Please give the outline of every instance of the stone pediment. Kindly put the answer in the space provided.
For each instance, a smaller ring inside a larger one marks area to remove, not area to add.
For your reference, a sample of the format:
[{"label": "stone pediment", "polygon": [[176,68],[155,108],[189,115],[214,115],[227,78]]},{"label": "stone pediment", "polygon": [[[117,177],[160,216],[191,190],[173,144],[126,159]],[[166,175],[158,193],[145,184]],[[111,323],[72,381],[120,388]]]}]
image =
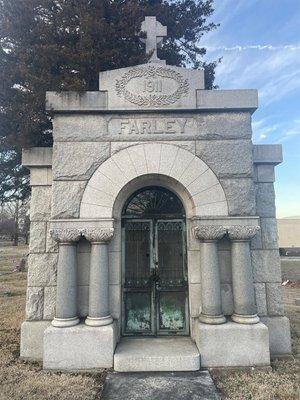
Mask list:
[{"label": "stone pediment", "polygon": [[197,98],[196,94],[198,89],[204,89],[204,69],[196,70],[188,69],[157,63],[148,63],[131,67],[101,72],[99,79],[99,90],[107,92],[107,97],[108,109],[114,110],[161,109],[192,109],[196,107]]}]

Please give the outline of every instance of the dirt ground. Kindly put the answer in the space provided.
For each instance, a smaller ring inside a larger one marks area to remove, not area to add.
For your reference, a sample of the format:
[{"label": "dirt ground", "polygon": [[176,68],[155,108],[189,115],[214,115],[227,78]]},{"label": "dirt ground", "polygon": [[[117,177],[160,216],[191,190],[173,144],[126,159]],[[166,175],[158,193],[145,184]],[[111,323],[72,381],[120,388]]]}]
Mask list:
[{"label": "dirt ground", "polygon": [[[59,400],[100,400],[103,382],[107,371],[91,374],[69,374],[44,372],[40,363],[29,363],[19,360],[20,323],[24,320],[25,312],[26,272],[10,273],[13,268],[28,251],[26,246],[14,247],[0,243],[0,343],[0,400]],[[223,399],[234,400],[300,400],[300,367],[299,358],[289,361],[277,361],[272,364],[272,369],[268,371],[256,369],[246,372],[238,372],[228,371],[220,373],[213,373],[213,378],[217,387],[221,391]],[[285,310],[291,322],[294,354],[300,356],[300,307],[295,306],[294,299],[300,296],[300,284],[289,284],[283,287]]]}]

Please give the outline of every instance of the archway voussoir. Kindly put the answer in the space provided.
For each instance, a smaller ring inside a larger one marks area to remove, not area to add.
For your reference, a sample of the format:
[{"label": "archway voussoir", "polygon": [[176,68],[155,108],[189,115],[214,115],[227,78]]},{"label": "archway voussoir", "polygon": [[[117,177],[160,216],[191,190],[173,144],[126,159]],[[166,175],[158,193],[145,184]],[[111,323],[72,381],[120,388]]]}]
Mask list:
[{"label": "archway voussoir", "polygon": [[173,165],[170,171],[170,175],[174,178],[178,180],[179,180],[187,168],[188,168],[195,158],[194,154],[191,153],[185,150],[180,148],[178,151],[177,155],[176,160],[173,164]]},{"label": "archway voussoir", "polygon": [[104,218],[111,218],[112,214],[112,209],[113,208],[100,206],[95,204],[81,203],[80,213],[80,217],[83,218],[91,219]]},{"label": "archway voussoir", "polygon": [[151,144],[143,144],[144,148],[148,173],[158,173],[161,153],[161,144],[155,143]]},{"label": "archway voussoir", "polygon": [[127,151],[136,171],[138,177],[140,175],[146,174],[148,173],[145,155],[145,151],[144,150],[143,145],[138,145],[127,149]]},{"label": "archway voussoir", "polygon": [[171,145],[162,145],[160,160],[159,173],[163,174],[168,176],[177,156],[179,149],[179,147]]}]

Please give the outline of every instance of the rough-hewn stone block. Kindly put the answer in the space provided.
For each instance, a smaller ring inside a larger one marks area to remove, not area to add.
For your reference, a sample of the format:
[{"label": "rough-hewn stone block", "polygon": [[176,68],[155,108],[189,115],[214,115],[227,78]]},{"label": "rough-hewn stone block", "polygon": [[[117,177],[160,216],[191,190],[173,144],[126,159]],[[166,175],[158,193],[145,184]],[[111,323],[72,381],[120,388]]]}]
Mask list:
[{"label": "rough-hewn stone block", "polygon": [[219,178],[224,177],[232,177],[237,176],[251,177],[253,173],[252,154],[252,144],[250,140],[223,140],[205,141],[196,141],[196,155],[204,161],[213,171]]},{"label": "rough-hewn stone block", "polygon": [[275,200],[275,195],[273,183],[257,183],[256,186],[256,211],[258,216],[263,217],[276,217]]},{"label": "rough-hewn stone block", "polygon": [[46,320],[51,320],[53,319],[55,315],[56,299],[56,286],[51,286],[49,287],[45,287],[44,290],[44,308],[43,319]]},{"label": "rough-hewn stone block", "polygon": [[41,287],[28,287],[27,291],[26,306],[26,319],[29,320],[41,320],[43,319],[43,315],[44,293],[44,289]]},{"label": "rough-hewn stone block", "polygon": [[278,249],[278,239],[277,222],[275,218],[261,218],[260,221],[261,231],[262,243],[262,247],[265,249]]},{"label": "rough-hewn stone block", "polygon": [[49,220],[51,212],[51,208],[52,196],[51,186],[35,186],[37,187],[32,187],[31,192],[30,215],[30,221],[45,221]]},{"label": "rough-hewn stone block", "polygon": [[43,253],[45,252],[46,244],[46,222],[31,222],[30,227],[30,238],[29,249],[30,253]]},{"label": "rough-hewn stone block", "polygon": [[255,291],[255,295],[257,308],[257,312],[259,316],[263,316],[267,315],[267,310],[266,295],[266,291],[265,284],[263,283],[255,283],[254,285]]},{"label": "rough-hewn stone block", "polygon": [[252,250],[251,252],[254,281],[258,283],[261,282],[281,282],[281,272],[279,252],[276,250]]},{"label": "rough-hewn stone block", "polygon": [[46,253],[44,254],[30,254],[28,260],[28,286],[50,286],[56,284],[56,277],[57,253]]},{"label": "rough-hewn stone block", "polygon": [[282,293],[282,289],[280,283],[266,283],[267,304],[268,314],[270,316],[282,316],[283,314]]},{"label": "rough-hewn stone block", "polygon": [[53,197],[52,218],[78,218],[80,208],[81,200],[86,183],[87,182],[81,181],[78,182],[74,181],[54,181],[53,184]]},{"label": "rough-hewn stone block", "polygon": [[255,190],[253,181],[249,178],[240,178],[236,179],[221,179],[220,181],[225,193],[229,209],[229,215],[255,215]]},{"label": "rough-hewn stone block", "polygon": [[110,147],[109,143],[81,142],[60,142],[54,144],[53,153],[53,179],[58,180],[88,180],[100,164],[102,164],[110,155]]},{"label": "rough-hewn stone block", "polygon": [[54,240],[50,234],[50,224],[48,221],[47,225],[46,238],[46,252],[49,253],[57,253],[58,251],[58,243]]}]

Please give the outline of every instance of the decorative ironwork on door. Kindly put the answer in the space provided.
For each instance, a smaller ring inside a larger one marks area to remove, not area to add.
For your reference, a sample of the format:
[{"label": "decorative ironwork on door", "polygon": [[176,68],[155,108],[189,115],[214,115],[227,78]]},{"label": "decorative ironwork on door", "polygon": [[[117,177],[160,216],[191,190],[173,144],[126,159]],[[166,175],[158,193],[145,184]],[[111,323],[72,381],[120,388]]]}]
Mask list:
[{"label": "decorative ironwork on door", "polygon": [[147,187],[133,195],[128,201],[123,210],[122,230],[123,274],[123,335],[185,335],[189,333],[188,298],[188,289],[186,259],[185,213],[181,202],[171,191],[158,187]]}]

